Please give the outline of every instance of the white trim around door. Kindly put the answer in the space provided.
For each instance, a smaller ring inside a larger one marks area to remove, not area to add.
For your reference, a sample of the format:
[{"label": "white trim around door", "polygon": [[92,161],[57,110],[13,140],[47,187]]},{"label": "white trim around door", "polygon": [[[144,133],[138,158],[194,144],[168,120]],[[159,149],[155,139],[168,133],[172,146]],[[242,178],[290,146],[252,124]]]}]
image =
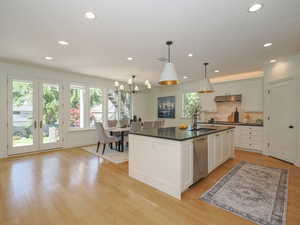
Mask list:
[{"label": "white trim around door", "polygon": [[45,150],[62,147],[63,134],[62,130],[63,98],[62,84],[58,81],[44,80],[37,80],[29,76],[24,79],[24,76],[20,77],[16,76],[8,76],[7,83],[8,84],[7,103],[8,133],[7,137],[8,145],[8,155],[20,154],[30,152]]}]

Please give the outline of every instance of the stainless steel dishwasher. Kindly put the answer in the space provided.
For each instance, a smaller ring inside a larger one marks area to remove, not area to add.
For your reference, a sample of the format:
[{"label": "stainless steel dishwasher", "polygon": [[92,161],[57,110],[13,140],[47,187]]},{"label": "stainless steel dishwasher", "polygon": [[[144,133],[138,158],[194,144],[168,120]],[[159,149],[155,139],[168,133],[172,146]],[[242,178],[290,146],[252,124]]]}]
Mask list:
[{"label": "stainless steel dishwasher", "polygon": [[207,136],[203,136],[205,137],[199,137],[194,139],[193,142],[193,184],[199,181],[200,179],[205,178],[208,174],[208,140]]}]

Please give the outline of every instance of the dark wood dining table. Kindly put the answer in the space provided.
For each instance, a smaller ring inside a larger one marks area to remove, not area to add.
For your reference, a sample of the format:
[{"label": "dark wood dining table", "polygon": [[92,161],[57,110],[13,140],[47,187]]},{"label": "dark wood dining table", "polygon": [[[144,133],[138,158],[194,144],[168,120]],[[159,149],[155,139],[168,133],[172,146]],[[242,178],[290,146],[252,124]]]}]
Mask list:
[{"label": "dark wood dining table", "polygon": [[106,127],[105,129],[108,133],[109,131],[112,136],[113,136],[114,133],[120,133],[121,135],[121,150],[124,151],[124,139],[125,133],[128,133],[129,132],[131,128],[129,127],[123,127],[125,128],[117,127]]}]

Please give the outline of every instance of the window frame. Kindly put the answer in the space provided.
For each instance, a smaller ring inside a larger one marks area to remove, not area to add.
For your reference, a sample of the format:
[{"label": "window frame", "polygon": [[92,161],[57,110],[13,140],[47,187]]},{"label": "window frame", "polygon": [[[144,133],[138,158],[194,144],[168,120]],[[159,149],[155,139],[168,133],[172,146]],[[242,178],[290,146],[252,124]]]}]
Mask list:
[{"label": "window frame", "polygon": [[[68,117],[68,126],[70,130],[81,130],[86,129],[86,120],[87,108],[86,99],[87,93],[87,89],[86,85],[75,83],[71,83],[69,87],[68,104],[69,104]],[[70,110],[72,109],[70,104],[71,102],[71,90],[77,88],[79,88],[83,90],[83,98],[82,100],[83,104],[82,108],[83,112],[82,118],[80,116],[80,125],[81,123],[81,119],[84,119],[83,120],[83,127],[71,127],[71,119]]]},{"label": "window frame", "polygon": [[186,107],[185,95],[188,94],[194,93],[198,94],[200,100],[201,102],[200,95],[197,91],[187,91],[183,93],[182,94],[182,103],[181,112],[182,110],[181,115],[181,117],[184,119],[188,119],[186,115],[185,114],[185,105]]},{"label": "window frame", "polygon": [[[89,116],[91,107],[90,102],[90,88],[96,88],[101,90],[102,92],[102,98],[103,102],[102,107],[102,122],[105,122],[107,119],[106,113],[107,111],[107,96],[106,98],[107,92],[107,88],[97,85],[92,85],[85,83],[72,82],[69,84],[68,97],[69,106],[68,115],[68,124],[67,124],[69,131],[78,131],[91,130],[95,130],[95,127],[90,127],[90,120]],[[83,114],[83,118],[84,122],[83,123],[84,127],[71,127],[70,124],[71,120],[70,119],[70,107],[71,89],[74,87],[78,87],[84,89],[83,106],[84,104],[83,109],[84,113]]]},{"label": "window frame", "polygon": [[94,89],[99,89],[101,90],[102,106],[102,112],[101,110],[102,117],[102,121],[100,122],[104,122],[105,120],[105,116],[104,118],[105,113],[104,108],[105,108],[104,106],[106,101],[105,100],[105,92],[103,88],[94,86],[88,86],[87,89],[87,99],[88,103],[87,110],[87,122],[86,126],[88,126],[85,128],[91,129],[95,129],[95,127],[91,127],[90,120],[91,106],[90,101],[91,95],[91,91],[92,87]]},{"label": "window frame", "polygon": [[109,120],[109,115],[110,113],[114,113],[115,115],[115,119],[113,120],[118,120],[120,117],[120,101],[119,96],[120,95],[116,94],[117,102],[118,107],[117,108],[115,111],[116,112],[113,112],[109,111],[109,99],[108,97],[109,93],[114,93],[115,95],[115,91],[113,89],[109,88],[106,94],[107,98],[107,110],[106,114],[107,116],[107,120]]}]

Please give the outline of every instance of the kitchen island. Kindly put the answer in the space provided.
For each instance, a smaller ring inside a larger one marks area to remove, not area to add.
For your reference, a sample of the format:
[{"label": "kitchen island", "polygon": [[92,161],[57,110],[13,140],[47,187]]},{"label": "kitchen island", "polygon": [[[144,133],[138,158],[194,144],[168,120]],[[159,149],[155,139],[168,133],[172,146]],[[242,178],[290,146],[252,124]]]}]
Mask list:
[{"label": "kitchen island", "polygon": [[228,159],[234,157],[233,138],[233,131],[234,127],[228,126],[203,126],[193,131],[180,129],[176,127],[143,129],[129,132],[129,176],[149,185],[178,199],[181,199],[181,193],[183,192],[199,179],[195,178],[203,178]]}]

